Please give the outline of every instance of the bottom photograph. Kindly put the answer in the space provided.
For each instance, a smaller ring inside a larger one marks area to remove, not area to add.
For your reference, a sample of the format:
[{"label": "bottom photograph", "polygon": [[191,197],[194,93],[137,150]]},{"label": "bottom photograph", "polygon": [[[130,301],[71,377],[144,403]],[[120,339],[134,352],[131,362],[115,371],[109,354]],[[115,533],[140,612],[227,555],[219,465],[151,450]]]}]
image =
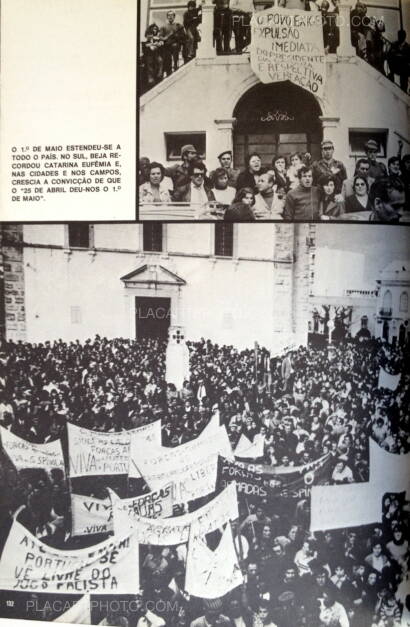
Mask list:
[{"label": "bottom photograph", "polygon": [[410,508],[409,363],[410,227],[354,224],[186,223],[0,224],[0,619],[127,627],[386,627],[410,624],[409,549]]}]

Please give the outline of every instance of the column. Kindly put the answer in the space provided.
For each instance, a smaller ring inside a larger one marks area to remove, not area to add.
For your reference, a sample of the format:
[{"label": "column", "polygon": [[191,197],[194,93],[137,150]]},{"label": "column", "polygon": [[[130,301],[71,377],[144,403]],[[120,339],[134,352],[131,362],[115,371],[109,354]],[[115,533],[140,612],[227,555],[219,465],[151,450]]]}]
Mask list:
[{"label": "column", "polygon": [[213,44],[214,16],[214,11],[215,5],[210,2],[210,0],[204,0],[202,7],[201,41],[199,43],[197,53],[197,59],[208,59],[216,57],[216,51]]},{"label": "column", "polygon": [[214,147],[210,146],[212,153],[209,154],[215,155],[219,154],[225,150],[229,150],[233,151],[233,143],[232,138],[233,128],[237,118],[226,118],[224,119],[216,119],[215,123],[217,130],[215,137],[216,144]]},{"label": "column", "polygon": [[339,7],[339,17],[337,22],[339,26],[340,34],[340,43],[337,52],[338,57],[349,57],[356,56],[356,51],[351,42],[350,12],[355,0],[341,0]]}]

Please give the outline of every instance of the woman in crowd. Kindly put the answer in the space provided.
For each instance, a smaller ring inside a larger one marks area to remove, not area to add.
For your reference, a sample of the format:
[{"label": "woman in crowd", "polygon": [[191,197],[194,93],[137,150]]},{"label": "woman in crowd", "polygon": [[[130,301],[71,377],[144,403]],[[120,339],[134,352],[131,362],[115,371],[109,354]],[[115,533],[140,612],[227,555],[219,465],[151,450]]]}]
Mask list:
[{"label": "woman in crowd", "polygon": [[286,157],[278,155],[272,159],[272,163],[273,169],[268,172],[272,171],[275,177],[277,189],[282,188],[286,194],[290,188],[290,181],[287,175],[287,170]]},{"label": "woman in crowd", "polygon": [[367,179],[361,176],[355,176],[353,184],[353,194],[347,197],[345,203],[345,214],[367,211],[371,211],[371,206],[369,200],[369,185]]},{"label": "woman in crowd", "polygon": [[299,180],[298,173],[300,169],[304,164],[301,153],[293,153],[290,157],[290,165],[287,170],[286,175],[289,181],[289,189],[295,189],[299,184]]},{"label": "woman in crowd", "polygon": [[319,188],[321,193],[320,210],[321,217],[335,218],[344,213],[344,202],[335,199],[335,179],[331,176],[327,176],[322,178],[319,184]]},{"label": "woman in crowd", "polygon": [[221,167],[216,169],[212,174],[212,190],[214,194],[216,201],[222,205],[224,209],[228,208],[234,200],[236,193],[236,191],[234,187],[228,185],[228,175],[225,169]]},{"label": "woman in crowd", "polygon": [[262,161],[260,155],[257,153],[253,153],[249,155],[246,161],[246,169],[240,172],[237,180],[236,189],[239,190],[246,187],[251,188],[257,194],[257,176],[266,170],[262,170]]},{"label": "woman in crowd", "polygon": [[224,218],[225,221],[254,221],[255,217],[252,208],[255,203],[255,194],[252,187],[245,187],[238,190],[233,202],[225,213]]},{"label": "woman in crowd", "polygon": [[155,162],[151,162],[148,169],[148,174],[149,180],[141,185],[139,188],[139,198],[140,204],[149,203],[162,203],[171,202],[172,179],[165,177],[165,169],[162,164]]},{"label": "woman in crowd", "polygon": [[154,23],[147,27],[145,34],[146,41],[143,44],[143,53],[146,70],[147,85],[151,87],[163,79],[163,59],[162,55],[163,41],[159,33],[159,27]]}]

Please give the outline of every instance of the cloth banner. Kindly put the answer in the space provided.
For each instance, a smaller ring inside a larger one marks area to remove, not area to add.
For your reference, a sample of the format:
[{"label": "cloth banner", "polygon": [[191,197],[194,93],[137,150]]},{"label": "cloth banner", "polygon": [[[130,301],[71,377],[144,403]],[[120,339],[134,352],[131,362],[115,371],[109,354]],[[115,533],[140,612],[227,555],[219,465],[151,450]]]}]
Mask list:
[{"label": "cloth banner", "polygon": [[60,439],[44,444],[33,444],[15,435],[3,427],[0,426],[1,439],[3,447],[17,470],[28,468],[41,468],[49,471],[54,468],[59,468],[64,472],[64,460]]},{"label": "cloth banner", "polygon": [[394,375],[390,374],[385,370],[381,367],[379,371],[378,388],[384,388],[392,390],[390,391],[395,391],[399,384],[401,377],[401,373]]},{"label": "cloth banner", "polygon": [[111,507],[114,529],[126,530],[124,536],[131,527],[130,521],[136,516],[149,519],[166,518],[172,516],[174,499],[173,498],[173,484],[169,483],[157,491],[153,491],[149,493],[134,497],[120,499],[114,491],[108,488],[110,494],[112,507]]},{"label": "cloth banner", "polygon": [[91,619],[90,598],[89,594],[86,594],[75,604],[71,607],[65,612],[54,620],[53,622],[63,623],[84,624],[91,625]]},{"label": "cloth banner", "polygon": [[92,497],[75,494],[71,494],[72,536],[91,535],[101,533],[107,533],[113,531],[112,510],[110,498],[104,499],[99,499]]},{"label": "cloth banner", "polygon": [[104,475],[128,474],[131,467],[134,472],[133,476],[140,476],[131,456],[131,441],[133,445],[133,451],[137,450],[147,442],[160,442],[161,432],[161,421],[159,420],[153,423],[128,431],[112,433],[98,432],[67,423],[68,434],[69,464],[70,477]]},{"label": "cloth banner", "polygon": [[333,457],[326,455],[315,461],[299,467],[272,467],[261,464],[255,464],[237,461],[233,462],[220,458],[218,464],[218,477],[217,484],[222,488],[232,481],[237,481],[238,494],[248,497],[265,498],[271,496],[278,496],[286,498],[309,498],[311,486],[326,483],[330,480],[330,471]]},{"label": "cloth banner", "polygon": [[271,83],[288,80],[320,98],[324,96],[325,75],[326,69],[322,21],[322,16],[320,12],[308,12],[276,7],[253,14],[251,25],[252,30],[251,49],[251,67],[254,72],[263,83]]},{"label": "cloth banner", "polygon": [[173,383],[177,390],[181,390],[185,380],[189,380],[190,374],[189,349],[185,342],[170,330],[170,340],[167,345],[165,362],[166,364],[166,368],[165,379],[167,383]]},{"label": "cloth banner", "polygon": [[9,590],[31,592],[46,592],[66,594],[75,594],[91,592],[95,594],[134,594],[139,588],[139,547],[134,535],[121,538],[112,538],[91,547],[72,551],[64,551],[51,548],[36,538],[19,523],[14,521],[4,547],[0,562],[0,590]]},{"label": "cloth banner", "polygon": [[231,484],[211,501],[194,512],[173,518],[149,520],[131,512],[126,521],[115,503],[121,500],[111,491],[113,502],[114,527],[115,533],[126,534],[133,531],[140,544],[161,545],[174,545],[188,542],[190,530],[194,530],[197,535],[204,535],[221,527],[229,521],[236,520],[239,516],[236,489],[235,484]]},{"label": "cloth banner", "polygon": [[185,588],[188,593],[198,597],[207,599],[220,598],[235,588],[243,584],[244,580],[238,561],[234,544],[231,526],[227,524],[219,544],[215,551],[210,550],[202,538],[191,533],[188,545],[186,568]]},{"label": "cloth banner", "polygon": [[248,439],[246,435],[241,434],[240,438],[234,452],[235,456],[236,457],[252,459],[262,458],[264,454],[264,439],[259,435],[261,434],[256,434],[253,443]]}]

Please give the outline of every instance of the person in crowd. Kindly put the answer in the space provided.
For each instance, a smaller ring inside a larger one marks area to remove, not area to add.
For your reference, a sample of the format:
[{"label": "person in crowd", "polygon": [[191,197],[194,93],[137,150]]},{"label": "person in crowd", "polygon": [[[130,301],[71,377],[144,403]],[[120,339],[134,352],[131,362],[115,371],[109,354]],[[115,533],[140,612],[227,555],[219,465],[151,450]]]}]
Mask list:
[{"label": "person in crowd", "polygon": [[[334,178],[335,186],[335,194],[340,196],[343,183],[346,178],[347,178],[346,169],[343,163],[333,158],[334,152],[334,146],[332,141],[328,140],[324,140],[321,144],[322,156],[320,160],[313,162],[312,166],[313,176],[313,184],[318,185],[321,179],[325,176],[331,176]],[[343,200],[340,197],[339,200]]]},{"label": "person in crowd", "polygon": [[347,197],[345,203],[345,213],[347,214],[365,211],[371,211],[371,207],[369,197],[369,186],[368,179],[362,176],[357,175],[354,177],[353,188],[353,194]]},{"label": "person in crowd", "polygon": [[368,24],[367,11],[367,6],[359,0],[357,0],[355,7],[350,11],[351,33],[351,40],[353,47],[355,47],[357,55],[362,58],[366,58],[367,52],[367,47],[366,36]]},{"label": "person in crowd", "polygon": [[146,182],[149,181],[149,171],[150,159],[147,157],[141,157],[139,160],[138,181],[139,185],[141,185]]},{"label": "person in crowd", "polygon": [[341,193],[344,199],[345,199],[349,196],[353,195],[354,191],[353,189],[354,181],[355,176],[361,176],[367,178],[369,190],[374,180],[374,179],[368,176],[370,168],[370,163],[367,158],[361,158],[356,162],[354,176],[351,178],[344,180]]},{"label": "person in crowd", "polygon": [[281,212],[283,211],[283,207],[282,203],[278,203],[275,192],[275,179],[273,173],[263,173],[258,178],[257,185],[258,193],[255,197],[255,203],[253,208],[253,212],[256,219],[278,220],[282,220]]},{"label": "person in crowd", "polygon": [[249,45],[251,36],[250,29],[250,22],[252,14],[254,10],[254,4],[253,0],[230,0],[230,8],[232,12],[232,22],[235,41],[235,51],[237,54],[241,54],[245,48]]},{"label": "person in crowd", "polygon": [[224,54],[230,54],[230,43],[232,35],[232,12],[230,8],[230,0],[213,0],[213,4],[215,4],[214,15],[214,38],[217,55]]},{"label": "person in crowd", "polygon": [[145,32],[145,42],[143,42],[143,49],[144,61],[146,69],[147,81],[148,86],[151,87],[162,80],[163,76],[163,47],[164,43],[160,35],[159,27],[154,23],[148,26]]},{"label": "person in crowd", "polygon": [[187,144],[181,147],[181,153],[182,163],[176,165],[166,169],[166,175],[170,177],[173,181],[174,189],[187,185],[190,181],[189,170],[190,163],[198,159],[198,154],[196,148],[191,144]]},{"label": "person in crowd", "polygon": [[322,17],[322,21],[324,44],[325,52],[329,54],[335,54],[340,42],[340,35],[339,28],[337,24],[337,13],[329,11],[330,4],[327,0],[323,0],[320,9]]},{"label": "person in crowd", "polygon": [[206,166],[202,161],[197,160],[189,162],[188,173],[191,183],[175,188],[173,195],[173,200],[176,202],[188,202],[200,208],[204,208],[208,205],[209,201],[215,201],[215,197],[211,189],[206,180]]},{"label": "person in crowd", "polygon": [[385,25],[383,19],[378,19],[373,16],[370,19],[366,35],[366,49],[368,62],[380,72],[384,75],[384,43],[383,34],[385,31]]},{"label": "person in crowd", "polygon": [[291,189],[286,196],[285,205],[283,216],[284,220],[293,221],[307,221],[320,219],[320,193],[318,188],[313,185],[313,175],[312,168],[308,166],[303,166],[298,170],[299,186],[295,189]]},{"label": "person in crowd", "polygon": [[399,178],[392,179],[388,177],[384,177],[375,181],[372,186],[369,193],[369,200],[372,211],[370,218],[371,221],[379,221],[396,223],[400,221],[405,208],[405,196],[404,187]]},{"label": "person in crowd", "polygon": [[410,208],[410,153],[403,156],[401,163],[401,177],[403,181],[405,192],[405,200],[406,198],[405,205],[408,211]]},{"label": "person in crowd", "polygon": [[305,165],[304,161],[300,153],[294,153],[290,155],[290,164],[286,173],[287,177],[290,182],[290,189],[294,189],[298,187],[300,182],[298,175],[300,168]]},{"label": "person in crowd", "polygon": [[410,73],[410,46],[406,40],[407,35],[405,30],[402,29],[398,31],[398,36],[397,41],[393,42],[387,55],[389,70],[389,77],[393,82],[395,75],[399,75],[400,88],[408,94],[408,81]]},{"label": "person in crowd", "polygon": [[263,173],[261,156],[257,153],[253,153],[249,155],[246,161],[246,169],[240,172],[237,179],[236,188],[238,191],[245,187],[250,187],[257,194],[257,182],[259,175]]},{"label": "person in crowd", "polygon": [[186,37],[183,53],[184,61],[187,62],[195,57],[198,44],[200,40],[200,36],[198,28],[201,22],[201,9],[196,7],[196,0],[190,0],[187,4],[187,9],[183,16],[183,25],[185,29]]},{"label": "person in crowd", "polygon": [[[218,155],[218,159],[220,164],[220,167],[225,169],[228,177],[228,185],[236,189],[237,180],[239,175],[239,170],[232,167],[232,150],[225,150]],[[210,178],[212,179],[214,172],[213,170],[210,174]]]},{"label": "person in crowd", "polygon": [[167,76],[178,69],[179,57],[182,48],[185,42],[186,36],[184,28],[180,23],[176,22],[176,14],[174,10],[168,10],[166,15],[167,19],[167,23],[160,28],[160,35],[164,43],[163,51],[164,65],[164,71]]},{"label": "person in crowd", "polygon": [[319,181],[319,189],[321,194],[320,207],[320,213],[323,220],[324,217],[335,218],[344,213],[344,202],[340,200],[336,200],[336,185],[334,175],[326,175]]},{"label": "person in crowd", "polygon": [[157,162],[151,162],[149,166],[149,181],[139,186],[139,201],[141,204],[148,203],[162,203],[171,202],[172,184],[171,179],[167,178],[167,180],[164,179],[165,175],[165,169],[163,165]]},{"label": "person in crowd", "polygon": [[229,185],[229,179],[228,174],[225,168],[221,167],[213,171],[210,177],[213,185],[212,187],[212,191],[216,201],[222,205],[225,210],[231,205],[235,197],[236,193],[235,188]]},{"label": "person in crowd", "polygon": [[393,156],[388,159],[388,176],[391,177],[397,177],[401,179],[402,179],[401,166],[401,161],[400,157],[398,155],[394,156]]},{"label": "person in crowd", "polygon": [[272,169],[268,172],[272,172],[275,178],[277,190],[282,189],[286,194],[290,189],[291,184],[287,174],[287,170],[286,157],[279,155],[272,158]]},{"label": "person in crowd", "polygon": [[230,619],[222,613],[223,605],[222,600],[218,598],[214,599],[207,599],[203,601],[204,615],[199,617],[192,621],[190,627],[214,627],[218,626],[223,627],[231,627]]},{"label": "person in crowd", "polygon": [[231,206],[225,211],[224,219],[228,222],[245,222],[250,221],[252,222],[256,219],[252,209],[255,203],[255,193],[252,187],[242,187],[237,193]]},{"label": "person in crowd", "polygon": [[327,590],[323,593],[323,597],[319,599],[320,605],[320,610],[319,615],[320,625],[325,627],[350,627],[350,622],[346,610],[343,604],[336,600],[337,597],[335,591]]},{"label": "person in crowd", "polygon": [[387,174],[386,166],[381,162],[377,161],[377,155],[379,152],[379,144],[373,139],[371,139],[366,142],[365,147],[366,156],[369,161],[370,165],[368,176],[376,180],[377,179],[386,176]]}]

